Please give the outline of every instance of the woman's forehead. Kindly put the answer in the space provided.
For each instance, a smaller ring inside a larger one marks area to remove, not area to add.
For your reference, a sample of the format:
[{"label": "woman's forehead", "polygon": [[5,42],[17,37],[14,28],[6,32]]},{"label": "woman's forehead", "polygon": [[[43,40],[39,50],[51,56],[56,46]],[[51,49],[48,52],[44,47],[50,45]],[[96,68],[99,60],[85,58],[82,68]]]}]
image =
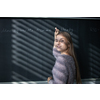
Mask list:
[{"label": "woman's forehead", "polygon": [[62,35],[57,35],[57,39],[66,39],[67,41],[66,37],[65,37]]}]

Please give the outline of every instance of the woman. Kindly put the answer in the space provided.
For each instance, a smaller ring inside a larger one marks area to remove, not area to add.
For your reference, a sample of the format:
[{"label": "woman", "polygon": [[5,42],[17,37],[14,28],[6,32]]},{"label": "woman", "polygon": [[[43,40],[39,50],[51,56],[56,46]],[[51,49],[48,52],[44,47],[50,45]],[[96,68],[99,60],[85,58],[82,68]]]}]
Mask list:
[{"label": "woman", "polygon": [[48,81],[49,84],[72,84],[74,83],[74,79],[76,78],[76,82],[79,83],[81,83],[81,79],[79,71],[79,69],[76,57],[75,56],[74,49],[71,37],[68,32],[62,32],[58,30],[60,29],[55,28],[55,35],[54,33],[55,37],[54,35],[55,38],[53,50],[53,54],[56,59],[56,61],[52,71],[53,77],[48,77],[47,81]]}]

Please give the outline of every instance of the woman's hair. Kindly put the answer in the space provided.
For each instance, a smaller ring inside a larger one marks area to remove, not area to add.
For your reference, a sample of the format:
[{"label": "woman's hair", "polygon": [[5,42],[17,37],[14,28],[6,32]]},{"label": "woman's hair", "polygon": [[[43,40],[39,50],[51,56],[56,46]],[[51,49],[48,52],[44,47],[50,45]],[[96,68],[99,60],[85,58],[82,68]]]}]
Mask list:
[{"label": "woman's hair", "polygon": [[72,39],[69,33],[70,32],[66,32],[58,31],[60,32],[56,35],[61,35],[59,34],[63,35],[68,41],[69,46],[70,44],[68,54],[74,58],[76,69],[76,82],[77,84],[81,84],[82,82],[81,83],[81,78],[80,74],[79,67],[76,57],[74,50],[74,45],[73,47]]}]

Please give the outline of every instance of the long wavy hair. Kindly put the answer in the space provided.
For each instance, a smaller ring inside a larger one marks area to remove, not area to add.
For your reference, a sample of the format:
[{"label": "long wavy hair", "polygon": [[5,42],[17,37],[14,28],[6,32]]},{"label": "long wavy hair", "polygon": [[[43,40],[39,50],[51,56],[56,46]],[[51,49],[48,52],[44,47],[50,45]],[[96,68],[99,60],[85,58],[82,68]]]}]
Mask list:
[{"label": "long wavy hair", "polygon": [[61,35],[65,37],[68,41],[68,43],[66,44],[71,45],[69,47],[68,54],[74,58],[76,70],[76,82],[77,84],[81,84],[82,83],[79,69],[78,61],[77,61],[75,53],[73,44],[72,39],[69,33],[69,32],[58,31],[60,32],[56,35]]}]

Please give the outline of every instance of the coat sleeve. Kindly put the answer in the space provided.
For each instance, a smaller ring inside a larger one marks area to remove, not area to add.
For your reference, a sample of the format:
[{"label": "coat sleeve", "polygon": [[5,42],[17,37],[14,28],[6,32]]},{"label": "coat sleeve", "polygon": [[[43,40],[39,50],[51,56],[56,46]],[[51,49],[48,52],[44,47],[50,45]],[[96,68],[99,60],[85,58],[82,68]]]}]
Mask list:
[{"label": "coat sleeve", "polygon": [[49,84],[66,84],[66,83],[68,80],[68,67],[67,69],[68,65],[68,63],[66,67],[65,59],[61,56],[59,56],[57,59],[57,60],[54,67],[55,67],[53,71],[53,80],[52,78],[49,82]]}]

